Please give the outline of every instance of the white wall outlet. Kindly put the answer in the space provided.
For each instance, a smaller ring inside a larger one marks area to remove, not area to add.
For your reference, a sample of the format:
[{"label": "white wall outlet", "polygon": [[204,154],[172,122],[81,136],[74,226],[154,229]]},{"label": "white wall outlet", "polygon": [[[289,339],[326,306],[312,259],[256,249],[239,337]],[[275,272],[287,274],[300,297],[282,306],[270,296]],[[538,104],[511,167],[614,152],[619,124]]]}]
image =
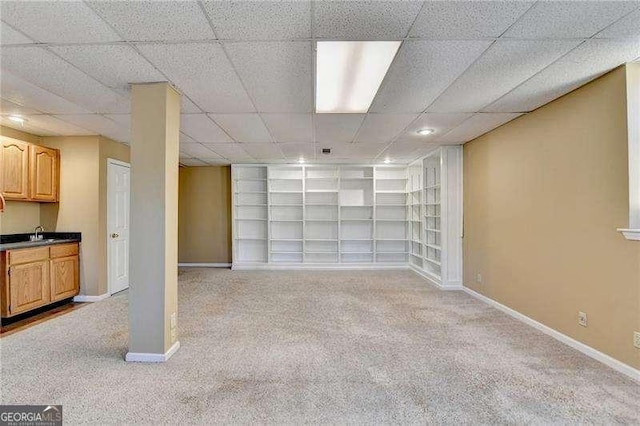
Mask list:
[{"label": "white wall outlet", "polygon": [[479,273],[477,273],[476,278],[476,282],[481,284],[482,282],[482,275]]},{"label": "white wall outlet", "polygon": [[587,327],[587,314],[584,312],[579,311],[578,314],[578,323],[580,326]]},{"label": "white wall outlet", "polygon": [[636,331],[634,333],[634,346],[639,349],[640,349],[640,332]]}]

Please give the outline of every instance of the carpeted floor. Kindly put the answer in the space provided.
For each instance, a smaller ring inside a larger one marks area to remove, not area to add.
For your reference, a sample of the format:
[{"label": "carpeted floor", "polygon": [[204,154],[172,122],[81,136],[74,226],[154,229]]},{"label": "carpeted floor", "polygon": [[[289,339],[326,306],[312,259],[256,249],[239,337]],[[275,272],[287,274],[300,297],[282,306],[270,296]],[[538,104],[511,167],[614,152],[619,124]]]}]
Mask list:
[{"label": "carpeted floor", "polygon": [[243,272],[207,269],[189,269],[180,272],[179,297],[179,328],[182,347],[166,364],[129,364],[122,361],[127,347],[127,294],[122,294],[1,339],[1,403],[63,404],[65,423],[395,423],[640,423],[640,385],[593,360],[461,292],[441,292],[410,272],[395,271],[319,272]]}]

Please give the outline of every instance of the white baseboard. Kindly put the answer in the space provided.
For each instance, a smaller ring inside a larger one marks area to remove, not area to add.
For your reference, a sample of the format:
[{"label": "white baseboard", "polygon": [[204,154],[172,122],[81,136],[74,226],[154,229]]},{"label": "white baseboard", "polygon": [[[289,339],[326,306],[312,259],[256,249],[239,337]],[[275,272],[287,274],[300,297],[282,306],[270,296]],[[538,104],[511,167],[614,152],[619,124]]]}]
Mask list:
[{"label": "white baseboard", "polygon": [[128,362],[138,362],[155,363],[166,362],[180,347],[180,342],[176,341],[169,349],[168,351],[163,354],[149,353],[139,353],[127,352],[125,359]]},{"label": "white baseboard", "polygon": [[309,264],[311,263],[301,264],[297,263],[293,264],[268,264],[262,263],[258,264],[232,264],[232,270],[318,270],[406,270],[408,265],[404,263],[398,264],[372,264],[368,263],[362,264],[337,264],[333,263],[327,264],[320,263],[316,264]]},{"label": "white baseboard", "polygon": [[179,268],[180,267],[200,267],[219,268],[228,268],[232,266],[230,263],[178,263]]},{"label": "white baseboard", "polygon": [[441,283],[441,281],[432,276],[426,272],[420,269],[414,265],[409,264],[409,269],[420,276],[425,279],[431,284],[435,286],[439,289],[448,291],[455,290],[461,290],[464,288],[460,285],[454,285],[446,286]]},{"label": "white baseboard", "polygon": [[506,306],[498,302],[468,288],[464,286],[463,291],[472,296],[488,304],[509,315],[571,347],[592,358],[629,377],[640,382],[640,371],[597,350],[568,336]]},{"label": "white baseboard", "polygon": [[109,293],[104,293],[104,294],[96,296],[88,295],[78,295],[73,298],[74,302],[97,302],[105,299],[109,297],[110,297]]}]

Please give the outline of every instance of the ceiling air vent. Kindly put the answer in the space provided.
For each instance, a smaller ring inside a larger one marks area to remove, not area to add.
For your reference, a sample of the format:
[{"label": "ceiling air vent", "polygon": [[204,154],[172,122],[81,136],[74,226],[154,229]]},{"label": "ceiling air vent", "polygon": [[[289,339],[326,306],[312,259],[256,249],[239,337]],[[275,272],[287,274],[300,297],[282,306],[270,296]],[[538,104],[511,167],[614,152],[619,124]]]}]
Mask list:
[{"label": "ceiling air vent", "polygon": [[322,148],[322,154],[323,154],[327,155],[331,153],[331,149],[329,148]]}]

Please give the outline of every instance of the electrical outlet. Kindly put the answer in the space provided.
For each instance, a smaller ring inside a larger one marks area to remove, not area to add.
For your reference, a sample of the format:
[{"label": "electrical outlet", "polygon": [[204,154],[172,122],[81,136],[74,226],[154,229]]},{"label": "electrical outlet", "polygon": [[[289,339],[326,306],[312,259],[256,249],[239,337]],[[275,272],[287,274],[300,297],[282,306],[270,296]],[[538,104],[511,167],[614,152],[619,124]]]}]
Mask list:
[{"label": "electrical outlet", "polygon": [[587,314],[583,312],[579,311],[578,314],[578,323],[580,326],[587,327]]},{"label": "electrical outlet", "polygon": [[634,346],[639,349],[640,349],[640,332],[636,331],[634,333]]},{"label": "electrical outlet", "polygon": [[481,284],[482,282],[482,275],[479,273],[477,273],[476,280],[476,282]]}]

